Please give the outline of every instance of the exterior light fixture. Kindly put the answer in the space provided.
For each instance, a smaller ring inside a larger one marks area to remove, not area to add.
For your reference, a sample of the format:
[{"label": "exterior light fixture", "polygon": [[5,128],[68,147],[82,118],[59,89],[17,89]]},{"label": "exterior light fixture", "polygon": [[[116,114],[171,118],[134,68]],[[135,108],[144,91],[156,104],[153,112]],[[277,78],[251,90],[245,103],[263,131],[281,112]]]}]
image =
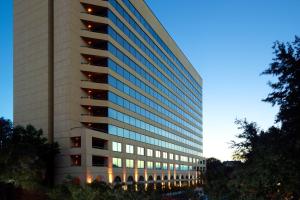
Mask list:
[{"label": "exterior light fixture", "polygon": [[92,183],[92,178],[93,177],[89,176],[87,178],[87,183],[90,184]]},{"label": "exterior light fixture", "polygon": [[92,12],[92,8],[88,8],[87,10],[89,14],[90,13]]}]

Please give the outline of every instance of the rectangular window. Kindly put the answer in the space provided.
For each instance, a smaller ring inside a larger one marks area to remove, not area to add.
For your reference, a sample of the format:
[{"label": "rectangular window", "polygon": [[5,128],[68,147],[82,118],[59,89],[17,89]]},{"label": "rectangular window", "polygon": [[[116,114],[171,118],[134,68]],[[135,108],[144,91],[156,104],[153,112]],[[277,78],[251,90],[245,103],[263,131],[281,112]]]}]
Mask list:
[{"label": "rectangular window", "polygon": [[98,156],[93,155],[92,158],[92,166],[99,166],[97,167],[107,166],[107,159],[106,157]]},{"label": "rectangular window", "polygon": [[169,159],[172,160],[173,160],[173,154],[171,152],[169,155]]},{"label": "rectangular window", "polygon": [[153,155],[153,150],[151,149],[147,149],[147,156],[152,157]]},{"label": "rectangular window", "polygon": [[186,156],[180,156],[180,161],[187,162],[188,162],[188,157]]},{"label": "rectangular window", "polygon": [[157,169],[161,169],[161,163],[157,162],[155,164],[155,168]]},{"label": "rectangular window", "polygon": [[116,152],[122,152],[122,147],[121,143],[116,142],[112,142],[112,150]]},{"label": "rectangular window", "polygon": [[81,146],[81,137],[79,136],[77,137],[71,137],[70,140],[72,149],[73,148],[80,148]]},{"label": "rectangular window", "polygon": [[167,163],[163,163],[162,168],[163,170],[167,170]]},{"label": "rectangular window", "polygon": [[175,155],[175,160],[179,160],[179,156],[177,155]]},{"label": "rectangular window", "polygon": [[134,154],[132,153],[134,153],[134,149],[133,145],[127,145],[126,143],[126,153]]},{"label": "rectangular window", "polygon": [[167,152],[163,152],[163,159],[167,159]]},{"label": "rectangular window", "polygon": [[174,170],[174,165],[173,164],[169,164],[169,166],[170,170]]},{"label": "rectangular window", "polygon": [[155,153],[157,154],[155,154],[157,158],[160,158],[161,156],[160,151],[156,151]]},{"label": "rectangular window", "polygon": [[116,168],[121,168],[122,166],[122,162],[121,158],[113,158],[112,161],[113,167]]},{"label": "rectangular window", "polygon": [[81,166],[81,155],[72,155],[70,156],[71,158],[71,166]]},{"label": "rectangular window", "polygon": [[137,168],[142,169],[144,168],[144,161],[138,160],[137,163],[138,167],[137,165]]},{"label": "rectangular window", "polygon": [[149,161],[147,163],[147,168],[149,169],[153,169],[153,162]]},{"label": "rectangular window", "polygon": [[137,147],[137,154],[140,155],[144,155],[144,148],[142,147]]},{"label": "rectangular window", "polygon": [[129,130],[124,129],[124,132],[123,133],[125,138],[129,138],[130,132],[129,134]]},{"label": "rectangular window", "polygon": [[130,159],[126,159],[126,168],[134,168],[134,160]]}]

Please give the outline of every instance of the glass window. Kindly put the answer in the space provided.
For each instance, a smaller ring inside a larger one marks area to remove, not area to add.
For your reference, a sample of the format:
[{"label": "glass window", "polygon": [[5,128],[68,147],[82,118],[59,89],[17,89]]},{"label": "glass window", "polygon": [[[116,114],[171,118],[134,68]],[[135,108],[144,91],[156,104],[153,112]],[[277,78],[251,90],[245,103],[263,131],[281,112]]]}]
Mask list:
[{"label": "glass window", "polygon": [[121,121],[125,120],[123,118],[123,114],[119,112],[117,112],[117,120]]},{"label": "glass window", "polygon": [[179,160],[179,156],[177,155],[175,155],[175,160]]},{"label": "glass window", "polygon": [[142,147],[137,147],[137,154],[140,155],[144,155],[144,148]]},{"label": "glass window", "polygon": [[134,168],[134,160],[130,159],[126,159],[126,168]]},{"label": "glass window", "polygon": [[118,152],[122,152],[122,144],[117,142],[112,142],[112,150]]},{"label": "glass window", "polygon": [[157,169],[161,169],[161,163],[160,162],[156,162],[155,165],[156,170]]},{"label": "glass window", "polygon": [[135,136],[135,132],[130,131],[129,133],[130,135],[130,139],[136,140],[134,139],[136,139]]},{"label": "glass window", "polygon": [[121,158],[114,158],[112,159],[113,167],[118,168],[122,167],[122,162]]},{"label": "glass window", "polygon": [[133,145],[127,145],[126,143],[126,153],[134,154],[132,153],[134,153],[134,149]]},{"label": "glass window", "polygon": [[71,157],[71,165],[74,166],[81,166],[81,155],[73,155],[69,156]]},{"label": "glass window", "polygon": [[117,135],[121,137],[123,137],[123,135],[124,129],[122,128],[117,128]]},{"label": "glass window", "polygon": [[167,152],[163,152],[163,159],[167,159]]},{"label": "glass window", "polygon": [[153,155],[153,150],[151,149],[147,149],[147,156],[152,157]]},{"label": "glass window", "polygon": [[188,162],[188,157],[184,156],[180,156],[180,161],[187,162]]},{"label": "glass window", "polygon": [[109,109],[109,117],[116,119],[117,118],[116,115],[117,115],[115,110],[111,109]]},{"label": "glass window", "polygon": [[169,164],[169,166],[170,170],[174,170],[174,165],[173,164]]},{"label": "glass window", "polygon": [[155,156],[158,158],[162,157],[161,156],[160,151],[156,151],[155,154],[156,152]]},{"label": "glass window", "polygon": [[169,155],[169,159],[172,160],[173,160],[173,154],[171,152]]},{"label": "glass window", "polygon": [[119,81],[117,81],[117,87],[116,88],[121,91],[123,91],[123,83]]},{"label": "glass window", "polygon": [[144,161],[138,160],[137,163],[138,167],[137,165],[137,168],[142,169],[144,168]]},{"label": "glass window", "polygon": [[167,170],[167,163],[163,163],[162,168],[163,170]]},{"label": "glass window", "polygon": [[116,131],[117,133],[117,128],[115,126],[111,125],[109,125],[109,134],[116,135],[117,134]]},{"label": "glass window", "polygon": [[128,115],[124,115],[124,123],[130,124],[129,123],[129,116]]},{"label": "glass window", "polygon": [[149,169],[153,169],[153,162],[152,161],[148,161],[147,164],[147,168]]},{"label": "glass window", "polygon": [[129,94],[130,88],[126,85],[124,85],[124,93]]},{"label": "glass window", "polygon": [[129,138],[129,130],[124,129],[124,136],[125,138]]}]

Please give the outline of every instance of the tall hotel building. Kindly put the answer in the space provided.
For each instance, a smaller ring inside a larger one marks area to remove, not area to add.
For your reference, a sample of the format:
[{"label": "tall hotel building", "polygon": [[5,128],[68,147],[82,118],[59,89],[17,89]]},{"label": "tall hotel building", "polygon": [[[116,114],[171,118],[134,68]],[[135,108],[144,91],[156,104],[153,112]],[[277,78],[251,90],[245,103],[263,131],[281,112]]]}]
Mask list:
[{"label": "tall hotel building", "polygon": [[90,182],[96,179],[111,183],[140,181],[147,182],[196,181],[205,165],[202,153],[202,79],[143,0],[14,0],[14,123],[23,125],[32,124],[37,128],[41,128],[50,141],[55,141],[59,143],[61,151],[56,160],[55,181],[60,182],[68,175],[79,178],[83,182]]}]

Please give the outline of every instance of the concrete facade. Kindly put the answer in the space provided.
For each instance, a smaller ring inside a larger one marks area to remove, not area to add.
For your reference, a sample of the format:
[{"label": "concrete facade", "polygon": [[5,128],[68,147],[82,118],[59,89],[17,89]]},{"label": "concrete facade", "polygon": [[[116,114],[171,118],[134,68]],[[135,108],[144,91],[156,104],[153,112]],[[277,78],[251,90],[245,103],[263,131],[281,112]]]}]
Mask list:
[{"label": "concrete facade", "polygon": [[[205,169],[205,162],[202,156],[202,80],[200,76],[163,27],[144,1],[138,0],[123,1],[119,0],[108,1],[98,0],[25,0],[14,0],[14,123],[24,125],[31,123],[38,128],[42,128],[48,138],[59,143],[61,152],[56,161],[56,182],[60,182],[68,175],[78,178],[83,182],[90,182],[95,179],[110,182],[131,182],[131,177],[135,181],[197,181],[201,172]],[[148,104],[155,105],[152,109],[144,102],[119,90],[110,83],[112,77],[120,81],[137,94],[141,94]],[[111,45],[122,52],[124,58],[133,62],[144,70],[143,74],[135,70],[110,50]],[[161,41],[148,31],[128,5],[132,5],[151,26]],[[135,84],[110,66],[110,63],[114,63],[137,79]],[[117,104],[109,99],[112,94],[134,106],[134,111]],[[130,17],[158,48],[154,50],[149,42],[129,22]],[[119,120],[109,115],[113,111],[129,117],[134,123]],[[164,89],[170,91],[171,96],[145,77],[156,79]],[[147,167],[147,162],[159,163],[167,169]],[[126,41],[126,45],[108,33],[112,30]],[[113,150],[113,143],[121,143],[121,152]],[[133,145],[134,153],[126,153],[126,145]],[[134,160],[134,168],[126,167],[126,160]],[[144,85],[148,86],[163,102],[148,92]],[[144,155],[137,155],[137,147],[144,147]],[[125,131],[132,133],[137,133],[133,139],[125,136]],[[123,135],[111,131],[115,127],[119,127]],[[166,49],[167,47],[178,60],[177,64]],[[120,21],[116,24],[109,16],[117,16]],[[147,156],[147,149],[153,150],[153,156]],[[127,27],[128,31],[121,30],[120,23]],[[164,81],[155,73],[159,73],[169,81]],[[155,157],[155,151],[160,151],[161,157]],[[127,46],[135,49],[135,53],[128,51]],[[156,120],[149,118],[149,113],[156,116]],[[129,30],[135,37],[135,41],[130,38]],[[166,66],[167,71],[161,68],[157,63]],[[157,71],[150,70],[149,65],[154,66]],[[121,166],[114,164],[121,158]],[[144,168],[138,168],[142,161],[144,161]],[[139,127],[141,120],[146,128]],[[137,112],[145,109],[148,114]],[[170,105],[175,106],[179,111],[173,110]],[[178,62],[182,64],[184,70],[178,66]],[[148,60],[149,64],[145,64],[142,59]],[[178,67],[177,74],[172,66]],[[165,152],[168,158],[162,157]],[[173,135],[170,139],[165,135]],[[174,115],[177,120],[169,117]],[[126,12],[126,18],[121,15]],[[189,89],[192,85],[196,89]],[[123,10],[120,14],[120,6]],[[181,105],[187,105],[188,109]],[[142,43],[144,47],[138,46]],[[187,117],[179,113],[184,113]]]}]

